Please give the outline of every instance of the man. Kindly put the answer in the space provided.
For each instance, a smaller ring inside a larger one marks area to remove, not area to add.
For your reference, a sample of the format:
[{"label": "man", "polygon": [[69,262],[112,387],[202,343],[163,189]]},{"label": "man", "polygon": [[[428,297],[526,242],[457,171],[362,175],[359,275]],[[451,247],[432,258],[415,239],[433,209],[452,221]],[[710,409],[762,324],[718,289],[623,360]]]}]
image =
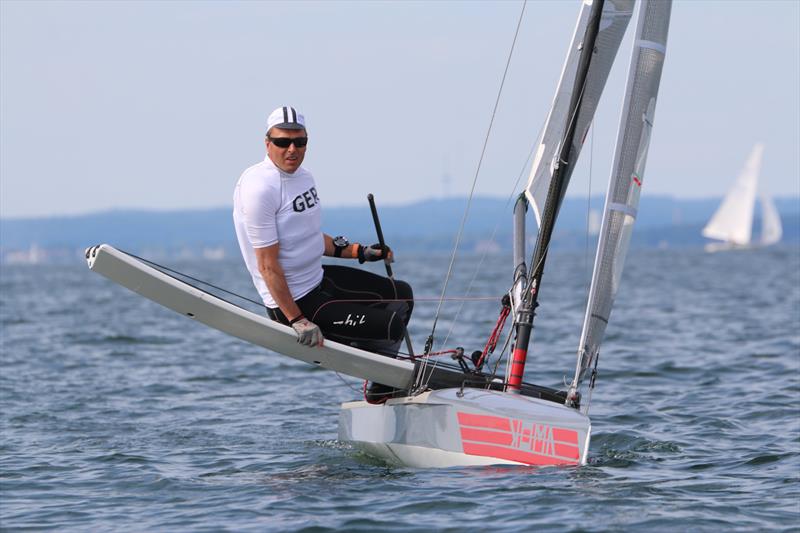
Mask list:
[{"label": "man", "polygon": [[291,107],[280,107],[268,115],[266,141],[267,158],[244,171],[235,186],[233,219],[242,255],[271,318],[292,327],[298,335],[298,342],[310,346],[323,345],[323,336],[329,339],[392,356],[396,355],[413,307],[413,292],[408,284],[355,268],[321,264],[322,256],[358,259],[361,264],[366,261],[393,260],[389,247],[353,245],[343,237],[333,238],[321,231],[320,196],[312,174],[302,166],[308,142],[304,116]]}]

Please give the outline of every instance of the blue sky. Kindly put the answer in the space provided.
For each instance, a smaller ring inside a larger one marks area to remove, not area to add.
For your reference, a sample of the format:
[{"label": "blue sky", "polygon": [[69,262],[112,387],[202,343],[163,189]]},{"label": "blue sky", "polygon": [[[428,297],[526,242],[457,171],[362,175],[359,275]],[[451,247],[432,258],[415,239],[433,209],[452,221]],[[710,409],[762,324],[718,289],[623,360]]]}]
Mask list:
[{"label": "blue sky", "polygon": [[[315,173],[322,200],[328,205],[361,205],[372,191],[380,204],[400,204],[431,196],[465,195],[471,185],[522,2],[69,2],[24,2],[1,0],[0,11],[0,216],[9,217],[75,214],[117,208],[203,208],[229,205],[233,186],[242,169],[262,159],[265,118],[274,107],[292,104],[307,116],[311,140],[305,165]],[[773,195],[800,195],[800,1],[675,1],[643,195],[668,194],[686,198],[721,196],[733,181],[755,142],[766,142],[762,183]],[[578,1],[529,1],[476,192],[506,197],[513,187],[549,109],[579,7]],[[630,34],[621,50],[568,194],[603,193],[608,176],[630,52]]]}]

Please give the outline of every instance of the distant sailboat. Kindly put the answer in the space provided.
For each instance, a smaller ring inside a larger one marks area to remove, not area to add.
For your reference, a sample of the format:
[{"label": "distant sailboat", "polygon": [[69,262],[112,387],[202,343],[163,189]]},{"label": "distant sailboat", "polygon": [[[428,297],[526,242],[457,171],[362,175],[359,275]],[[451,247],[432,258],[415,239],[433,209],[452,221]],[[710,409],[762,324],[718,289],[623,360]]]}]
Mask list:
[{"label": "distant sailboat", "polygon": [[[764,147],[763,143],[758,143],[754,147],[743,170],[717,210],[702,231],[702,236],[723,241],[706,244],[705,250],[710,252],[768,246],[781,240],[782,232],[782,224],[774,203],[769,195],[762,191],[759,193],[758,183]],[[752,233],[755,204],[757,195],[761,201],[761,234],[759,240],[754,240]]]}]

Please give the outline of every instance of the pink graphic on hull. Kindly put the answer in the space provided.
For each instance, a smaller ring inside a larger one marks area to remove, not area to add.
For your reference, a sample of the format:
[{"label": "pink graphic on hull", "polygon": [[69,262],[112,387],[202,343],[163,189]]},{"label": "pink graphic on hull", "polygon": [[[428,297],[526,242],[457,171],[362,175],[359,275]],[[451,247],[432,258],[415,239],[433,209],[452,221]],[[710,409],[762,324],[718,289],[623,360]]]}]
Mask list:
[{"label": "pink graphic on hull", "polygon": [[548,425],[522,421],[517,419],[486,415],[480,415],[459,412],[457,414],[462,442],[463,452],[470,455],[488,456],[533,465],[579,464],[580,459],[577,431]]}]

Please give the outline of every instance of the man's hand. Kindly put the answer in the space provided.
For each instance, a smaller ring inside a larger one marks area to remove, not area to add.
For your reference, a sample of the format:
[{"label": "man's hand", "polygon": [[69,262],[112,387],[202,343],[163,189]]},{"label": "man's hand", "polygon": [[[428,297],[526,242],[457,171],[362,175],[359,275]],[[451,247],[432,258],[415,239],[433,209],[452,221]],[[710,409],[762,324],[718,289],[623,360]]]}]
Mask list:
[{"label": "man's hand", "polygon": [[394,262],[393,254],[389,246],[384,245],[383,247],[378,243],[365,247],[360,245],[358,249],[358,257],[359,263],[379,261],[380,260],[384,260],[389,263]]},{"label": "man's hand", "polygon": [[298,336],[297,342],[309,346],[322,346],[324,339],[321,330],[317,325],[305,318],[303,318],[291,324],[291,326],[296,332]]}]

